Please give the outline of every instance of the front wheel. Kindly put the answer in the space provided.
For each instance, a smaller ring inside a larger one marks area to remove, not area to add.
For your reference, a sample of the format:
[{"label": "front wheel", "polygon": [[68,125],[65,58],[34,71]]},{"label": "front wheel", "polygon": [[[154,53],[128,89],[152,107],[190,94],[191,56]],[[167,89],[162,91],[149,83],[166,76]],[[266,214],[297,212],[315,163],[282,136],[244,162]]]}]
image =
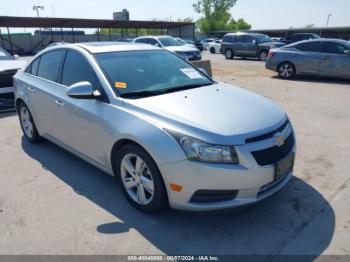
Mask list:
[{"label": "front wheel", "polygon": [[18,113],[22,130],[26,138],[32,143],[37,143],[41,141],[42,139],[38,132],[32,116],[27,106],[22,102],[18,107]]},{"label": "front wheel", "polygon": [[233,59],[234,55],[233,51],[231,49],[227,49],[225,52],[225,55],[226,59]]},{"label": "front wheel", "polygon": [[210,53],[213,54],[217,53],[216,52],[215,48],[213,47],[210,48]]},{"label": "front wheel", "polygon": [[280,78],[285,79],[290,79],[295,76],[296,72],[295,66],[292,64],[288,62],[283,62],[278,68],[278,74]]},{"label": "front wheel", "polygon": [[167,205],[167,195],[164,183],[160,173],[155,163],[148,153],[138,146],[130,144],[121,148],[117,155],[115,170],[116,170],[116,175],[120,182],[123,192],[127,199],[134,207],[143,212],[152,213],[159,211]]}]

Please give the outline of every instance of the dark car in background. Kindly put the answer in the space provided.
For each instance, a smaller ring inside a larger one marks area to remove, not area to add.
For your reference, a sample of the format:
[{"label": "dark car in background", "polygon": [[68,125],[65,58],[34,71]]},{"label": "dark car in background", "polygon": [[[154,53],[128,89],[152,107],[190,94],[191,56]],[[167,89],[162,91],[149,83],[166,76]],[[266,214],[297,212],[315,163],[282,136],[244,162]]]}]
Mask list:
[{"label": "dark car in background", "polygon": [[285,43],[290,44],[301,41],[308,40],[316,39],[320,39],[320,36],[314,33],[295,33],[291,35],[284,40]]},{"label": "dark car in background", "polygon": [[263,34],[253,33],[244,33],[238,32],[240,33],[230,33],[225,35],[222,42],[221,51],[225,55],[226,59],[232,59],[235,57],[243,57],[258,58],[262,61],[266,61],[267,57],[268,57],[268,53],[271,48],[277,48],[281,47],[286,44],[282,42],[275,42],[268,36]]},{"label": "dark car in background", "polygon": [[289,79],[296,75],[309,75],[333,77],[350,79],[350,42],[344,40],[334,39],[318,39],[314,40],[310,40],[298,42],[284,47],[283,48],[270,50],[267,62],[266,63],[266,68],[279,73],[280,78]]}]

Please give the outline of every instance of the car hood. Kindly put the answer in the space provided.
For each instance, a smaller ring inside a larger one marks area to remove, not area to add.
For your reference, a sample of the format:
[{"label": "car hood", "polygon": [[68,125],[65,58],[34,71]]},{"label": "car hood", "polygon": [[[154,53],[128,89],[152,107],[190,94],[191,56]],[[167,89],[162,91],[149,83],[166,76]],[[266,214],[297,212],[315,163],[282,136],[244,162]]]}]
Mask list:
[{"label": "car hood", "polygon": [[12,70],[16,70],[20,69],[25,66],[27,62],[23,60],[0,60],[0,72]]},{"label": "car hood", "polygon": [[268,42],[264,43],[261,43],[260,46],[266,46],[271,48],[276,47],[281,47],[286,45],[285,43],[281,42]]},{"label": "car hood", "polygon": [[189,52],[198,51],[198,49],[197,48],[186,45],[182,45],[184,46],[171,46],[165,47],[165,49],[170,51],[173,52]]},{"label": "car hood", "polygon": [[189,90],[152,97],[133,100],[125,100],[127,107],[132,110],[143,115],[142,118],[148,118],[157,122],[161,127],[170,129],[197,137],[211,143],[218,143],[226,144],[234,141],[239,144],[244,142],[244,137],[249,136],[254,136],[266,130],[271,131],[272,128],[277,128],[286,120],[286,116],[283,110],[277,105],[265,98],[257,95],[242,88],[235,87],[227,84],[215,84],[213,85]]}]

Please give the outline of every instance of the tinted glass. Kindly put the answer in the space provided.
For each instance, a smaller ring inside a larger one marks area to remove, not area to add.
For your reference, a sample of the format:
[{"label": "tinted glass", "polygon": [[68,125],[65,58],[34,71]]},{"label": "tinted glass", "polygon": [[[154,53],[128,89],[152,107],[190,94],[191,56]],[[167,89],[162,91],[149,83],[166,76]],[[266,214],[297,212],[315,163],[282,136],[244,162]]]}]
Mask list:
[{"label": "tinted glass", "polygon": [[259,43],[263,43],[272,42],[274,41],[268,36],[263,34],[258,34],[256,35],[255,36],[255,37]]},{"label": "tinted glass", "polygon": [[96,54],[95,56],[102,69],[106,74],[115,92],[122,95],[128,93],[144,91],[159,91],[171,88],[176,88],[180,86],[206,84],[212,84],[212,81],[203,74],[188,63],[179,58],[175,55],[167,51],[133,51],[129,52],[117,52]]},{"label": "tinted glass", "polygon": [[[41,56],[37,75],[45,79],[52,81],[57,82],[60,63],[64,52],[63,50],[58,50],[60,51],[52,51]],[[34,67],[33,65],[32,71],[34,72]]]},{"label": "tinted glass", "polygon": [[323,50],[325,53],[340,54],[345,54],[345,51],[350,49],[350,47],[347,47],[343,45],[337,43],[329,42],[324,42]]},{"label": "tinted glass", "polygon": [[243,35],[242,38],[243,42],[246,43],[253,43],[254,39],[255,40],[252,36],[248,35]]},{"label": "tinted glass", "polygon": [[32,64],[31,69],[31,74],[33,75],[37,75],[38,71],[39,64],[40,62],[40,58],[36,59]]},{"label": "tinted glass", "polygon": [[63,68],[62,75],[62,84],[68,86],[70,86],[79,82],[86,81],[90,82],[95,88],[98,81],[95,73],[88,62],[87,61],[83,56],[75,52],[69,51],[66,56]]},{"label": "tinted glass", "polygon": [[226,35],[225,37],[224,35],[223,42],[232,42],[232,36],[228,35]]},{"label": "tinted glass", "polygon": [[234,41],[235,42],[239,42],[239,43],[243,42],[243,36],[241,35],[235,35],[234,38],[233,42]]},{"label": "tinted glass", "polygon": [[179,42],[174,38],[168,37],[170,38],[159,38],[159,40],[162,44],[164,46],[182,46],[183,44]]},{"label": "tinted glass", "polygon": [[134,42],[139,43],[144,43],[148,44],[149,43],[149,39],[147,38],[141,38],[143,39],[138,39]]},{"label": "tinted glass", "polygon": [[154,39],[149,39],[149,44],[154,45],[158,44],[159,45],[158,41],[157,41]]},{"label": "tinted glass", "polygon": [[308,52],[322,52],[322,46],[321,42],[310,42],[306,43],[302,43],[295,46],[298,50]]}]

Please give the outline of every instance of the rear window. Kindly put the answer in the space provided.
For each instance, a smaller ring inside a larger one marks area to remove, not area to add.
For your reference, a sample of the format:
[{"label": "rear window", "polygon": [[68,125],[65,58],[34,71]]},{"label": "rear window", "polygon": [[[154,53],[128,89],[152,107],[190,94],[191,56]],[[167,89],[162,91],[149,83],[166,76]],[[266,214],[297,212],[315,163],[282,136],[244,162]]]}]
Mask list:
[{"label": "rear window", "polygon": [[234,38],[230,35],[225,35],[223,39],[223,42],[232,42],[232,38]]}]

